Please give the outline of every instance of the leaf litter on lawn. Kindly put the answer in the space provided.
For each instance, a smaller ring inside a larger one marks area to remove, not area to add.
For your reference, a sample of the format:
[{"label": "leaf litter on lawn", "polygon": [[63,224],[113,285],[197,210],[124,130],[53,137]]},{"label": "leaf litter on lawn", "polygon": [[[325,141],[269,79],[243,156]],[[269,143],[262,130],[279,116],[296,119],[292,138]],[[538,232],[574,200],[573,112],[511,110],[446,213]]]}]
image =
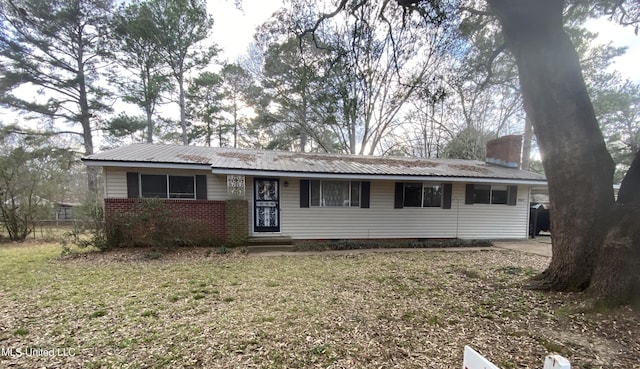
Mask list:
[{"label": "leaf litter on lawn", "polygon": [[570,294],[549,294],[522,289],[524,280],[547,267],[548,258],[505,250],[461,252],[398,252],[344,255],[311,255],[272,257],[236,254],[219,255],[196,248],[167,253],[151,260],[140,256],[148,251],[125,250],[29,263],[29,270],[18,278],[2,275],[4,290],[0,292],[0,347],[73,348],[74,356],[46,357],[0,357],[0,366],[35,367],[95,367],[134,368],[146,367],[271,368],[460,368],[463,345],[470,345],[502,368],[540,368],[545,356],[554,351],[569,357],[574,368],[634,367],[640,360],[640,320],[636,312],[624,307],[607,313],[585,310],[578,296]]}]

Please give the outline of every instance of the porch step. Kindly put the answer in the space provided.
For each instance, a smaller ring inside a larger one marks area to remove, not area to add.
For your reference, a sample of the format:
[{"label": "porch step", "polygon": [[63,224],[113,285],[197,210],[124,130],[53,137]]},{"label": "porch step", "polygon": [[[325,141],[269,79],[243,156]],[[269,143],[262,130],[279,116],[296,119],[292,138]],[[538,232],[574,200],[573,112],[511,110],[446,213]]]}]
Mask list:
[{"label": "porch step", "polygon": [[273,245],[247,245],[247,251],[250,253],[275,252],[294,252],[294,245]]},{"label": "porch step", "polygon": [[249,237],[247,240],[247,246],[284,246],[289,245],[290,247],[293,243],[292,238],[288,236],[263,236],[259,237]]}]

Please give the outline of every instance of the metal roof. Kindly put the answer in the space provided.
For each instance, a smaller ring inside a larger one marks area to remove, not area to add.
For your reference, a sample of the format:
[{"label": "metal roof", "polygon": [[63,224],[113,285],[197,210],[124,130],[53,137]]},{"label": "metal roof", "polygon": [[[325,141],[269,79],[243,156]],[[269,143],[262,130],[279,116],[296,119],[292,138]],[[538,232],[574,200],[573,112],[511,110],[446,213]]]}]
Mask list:
[{"label": "metal roof", "polygon": [[178,168],[185,167],[211,168],[213,173],[228,174],[302,176],[310,176],[355,177],[359,178],[370,177],[419,177],[468,178],[514,180],[516,182],[538,182],[543,185],[546,181],[544,176],[531,172],[508,168],[473,160],[445,159],[424,159],[400,157],[382,157],[336,154],[305,153],[259,150],[168,145],[156,144],[133,144],[91,155],[83,159],[87,165],[112,166],[145,166]]}]

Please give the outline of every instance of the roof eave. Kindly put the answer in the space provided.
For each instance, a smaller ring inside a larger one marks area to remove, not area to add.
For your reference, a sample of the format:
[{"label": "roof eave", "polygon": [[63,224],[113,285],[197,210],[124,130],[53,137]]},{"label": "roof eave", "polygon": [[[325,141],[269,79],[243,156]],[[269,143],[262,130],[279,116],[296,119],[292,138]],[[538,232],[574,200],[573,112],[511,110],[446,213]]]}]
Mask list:
[{"label": "roof eave", "polygon": [[502,184],[516,184],[546,186],[547,184],[546,180],[521,179],[509,178],[483,177],[459,176],[439,176],[417,175],[401,175],[379,174],[367,174],[333,173],[305,172],[295,171],[278,171],[237,169],[223,168],[212,168],[212,174],[231,175],[242,175],[272,177],[299,178],[345,179],[369,180],[412,181],[429,181],[464,182]]},{"label": "roof eave", "polygon": [[81,160],[88,166],[111,167],[125,167],[148,168],[182,169],[211,170],[211,164],[191,163],[182,163],[160,162],[129,161],[107,160],[101,160],[82,158]]}]

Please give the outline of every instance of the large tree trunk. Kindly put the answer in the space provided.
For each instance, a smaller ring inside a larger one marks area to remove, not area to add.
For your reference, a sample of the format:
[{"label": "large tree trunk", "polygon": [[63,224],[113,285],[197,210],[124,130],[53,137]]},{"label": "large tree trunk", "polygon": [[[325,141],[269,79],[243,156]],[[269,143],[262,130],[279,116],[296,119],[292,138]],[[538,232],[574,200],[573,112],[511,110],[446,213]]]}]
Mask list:
[{"label": "large tree trunk", "polygon": [[[79,103],[80,113],[79,120],[83,130],[82,134],[83,138],[84,152],[86,156],[92,155],[94,151],[91,122],[91,112],[89,107],[88,96],[84,66],[84,51],[81,38],[77,40],[78,46],[77,65],[78,69],[77,76],[78,74]],[[91,199],[97,197],[98,187],[98,168],[91,166],[86,166],[87,174],[88,195]]]},{"label": "large tree trunk", "polygon": [[531,164],[531,155],[533,135],[533,129],[531,121],[528,115],[525,119],[525,126],[523,144],[522,156],[521,169],[524,170],[530,170]]},{"label": "large tree trunk", "polygon": [[586,289],[592,282],[596,268],[615,272],[615,266],[611,265],[613,258],[601,257],[601,248],[605,241],[613,246],[613,240],[624,235],[609,230],[620,226],[609,221],[616,211],[614,202],[613,183],[614,164],[605,146],[586,87],[575,48],[562,27],[563,2],[558,0],[486,0],[499,19],[508,48],[514,54],[518,68],[525,109],[532,122],[543,159],[543,163],[548,181],[551,206],[551,226],[553,234],[553,256],[549,267],[540,277],[540,287],[561,291],[580,291]]},{"label": "large tree trunk", "polygon": [[611,219],[611,226],[600,252],[599,262],[596,267],[589,290],[593,295],[607,300],[607,303],[615,305],[640,299],[640,151],[636,156],[621,185],[616,204],[616,208]]},{"label": "large tree trunk", "polygon": [[181,128],[183,145],[187,146],[189,143],[187,130],[186,111],[186,107],[184,85],[184,73],[182,70],[178,76],[179,98],[180,120],[180,124]]}]

